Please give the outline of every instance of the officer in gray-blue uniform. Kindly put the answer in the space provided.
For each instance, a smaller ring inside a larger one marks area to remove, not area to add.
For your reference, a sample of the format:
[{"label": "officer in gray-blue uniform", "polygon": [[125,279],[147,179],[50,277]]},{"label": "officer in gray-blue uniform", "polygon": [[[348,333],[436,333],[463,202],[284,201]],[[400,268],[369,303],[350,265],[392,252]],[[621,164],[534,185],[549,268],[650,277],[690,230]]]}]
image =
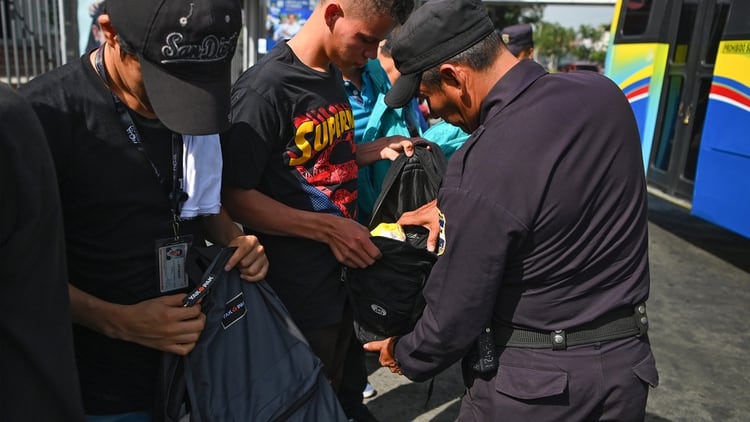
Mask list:
[{"label": "officer in gray-blue uniform", "polygon": [[466,421],[536,421],[643,420],[649,387],[658,385],[658,376],[647,333],[646,301],[649,293],[649,277],[646,192],[637,125],[627,100],[614,82],[594,72],[549,74],[535,61],[517,59],[503,46],[480,0],[431,0],[414,12],[393,41],[392,57],[402,75],[385,100],[396,108],[415,95],[428,99],[431,111],[473,135],[451,159],[436,202],[401,218],[400,224],[426,224],[441,241],[436,244],[440,256],[423,290],[427,306],[411,334],[365,345],[366,350],[379,351],[381,364],[416,381],[427,380],[460,359],[467,388],[458,419]]}]

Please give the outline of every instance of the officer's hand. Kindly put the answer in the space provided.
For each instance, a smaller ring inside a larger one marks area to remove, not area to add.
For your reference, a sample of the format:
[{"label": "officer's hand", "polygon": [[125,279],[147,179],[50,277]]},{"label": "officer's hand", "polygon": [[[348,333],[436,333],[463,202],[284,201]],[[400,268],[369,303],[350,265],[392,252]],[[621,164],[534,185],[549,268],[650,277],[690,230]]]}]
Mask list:
[{"label": "officer's hand", "polygon": [[381,341],[375,341],[364,344],[363,347],[366,351],[375,352],[379,352],[379,363],[384,367],[388,367],[391,372],[403,375],[400,367],[395,359],[394,354],[395,337],[390,337]]},{"label": "officer's hand", "polygon": [[437,246],[440,233],[440,226],[439,217],[440,211],[437,206],[437,200],[434,200],[413,211],[404,212],[396,222],[402,226],[412,225],[413,226],[421,226],[427,228],[429,231],[427,242],[427,249],[432,252],[436,251]]}]

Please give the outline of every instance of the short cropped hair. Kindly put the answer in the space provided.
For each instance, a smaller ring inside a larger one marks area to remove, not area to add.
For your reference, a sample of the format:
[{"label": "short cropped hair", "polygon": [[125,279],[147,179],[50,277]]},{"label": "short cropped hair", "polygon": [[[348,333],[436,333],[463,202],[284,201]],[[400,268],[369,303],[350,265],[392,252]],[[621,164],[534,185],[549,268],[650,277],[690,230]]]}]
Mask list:
[{"label": "short cropped hair", "polygon": [[[476,44],[442,63],[448,63],[465,65],[472,69],[480,71],[490,67],[500,53],[500,36],[494,31]],[[440,82],[440,64],[423,72],[422,77],[422,82],[431,86],[437,86]]]},{"label": "short cropped hair", "polygon": [[379,15],[388,15],[395,19],[398,24],[403,24],[414,9],[414,0],[345,0],[346,4],[356,9],[359,15],[365,17]]}]

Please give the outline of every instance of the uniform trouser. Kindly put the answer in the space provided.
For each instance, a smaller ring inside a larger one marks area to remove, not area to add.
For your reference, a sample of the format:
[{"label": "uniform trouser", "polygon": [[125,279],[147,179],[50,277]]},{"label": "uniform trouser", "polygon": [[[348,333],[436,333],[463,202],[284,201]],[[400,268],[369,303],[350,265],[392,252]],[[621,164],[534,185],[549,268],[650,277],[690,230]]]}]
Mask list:
[{"label": "uniform trouser", "polygon": [[648,339],[646,335],[601,343],[569,347],[565,350],[506,348],[499,349],[499,367],[497,373],[485,376],[472,373],[464,367],[464,379],[469,387],[462,401],[458,421],[567,421],[644,421],[649,386],[655,387],[658,383],[658,375]]}]

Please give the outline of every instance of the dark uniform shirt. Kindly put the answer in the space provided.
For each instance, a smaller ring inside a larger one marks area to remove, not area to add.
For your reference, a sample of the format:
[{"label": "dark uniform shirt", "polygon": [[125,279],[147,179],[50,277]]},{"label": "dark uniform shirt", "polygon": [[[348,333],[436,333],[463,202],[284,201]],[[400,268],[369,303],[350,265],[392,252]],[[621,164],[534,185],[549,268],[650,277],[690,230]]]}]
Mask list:
[{"label": "dark uniform shirt", "polygon": [[548,74],[532,60],[518,63],[496,84],[482,104],[480,126],[450,162],[439,193],[438,205],[445,218],[445,251],[433,269],[424,291],[427,307],[413,332],[401,338],[396,347],[396,357],[405,375],[414,380],[425,380],[462,357],[489,320],[542,330],[566,329],[587,323],[612,310],[645,301],[649,286],[646,195],[638,131],[630,106],[616,84],[595,72]]}]

